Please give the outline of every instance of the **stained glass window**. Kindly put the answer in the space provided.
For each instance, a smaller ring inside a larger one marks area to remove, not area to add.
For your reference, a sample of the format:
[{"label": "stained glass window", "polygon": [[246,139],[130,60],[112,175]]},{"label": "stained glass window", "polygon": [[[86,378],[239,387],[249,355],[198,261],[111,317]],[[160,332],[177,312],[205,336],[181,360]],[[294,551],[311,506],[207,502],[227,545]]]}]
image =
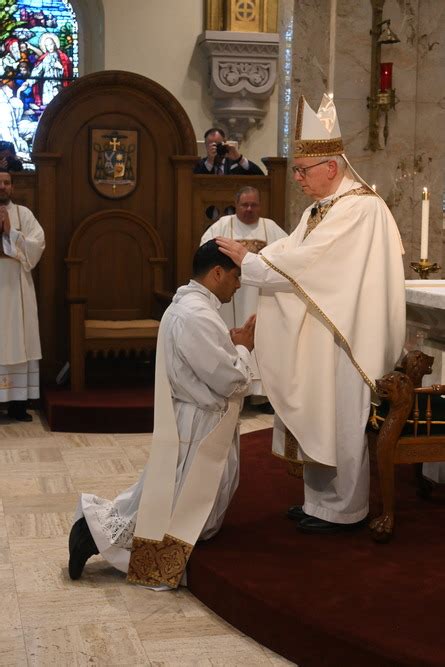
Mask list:
[{"label": "stained glass window", "polygon": [[69,2],[64,0],[0,0],[0,142],[8,142],[12,144],[17,155],[27,167],[31,161],[30,154],[38,122],[48,104],[64,87],[69,86],[78,74],[78,26],[75,14]]}]

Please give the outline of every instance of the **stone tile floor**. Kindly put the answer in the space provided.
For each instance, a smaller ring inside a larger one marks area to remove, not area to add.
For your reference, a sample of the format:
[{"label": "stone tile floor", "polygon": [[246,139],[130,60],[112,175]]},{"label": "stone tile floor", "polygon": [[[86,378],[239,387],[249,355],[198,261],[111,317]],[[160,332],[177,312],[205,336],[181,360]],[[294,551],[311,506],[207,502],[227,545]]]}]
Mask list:
[{"label": "stone tile floor", "polygon": [[[123,665],[153,665],[157,667],[175,665],[223,666],[292,664],[238,631],[211,612],[184,588],[175,591],[159,593],[126,584],[124,575],[107,566],[100,555],[91,560],[80,581],[72,582],[67,573],[67,540],[78,493],[85,490],[111,499],[137,479],[149,452],[151,436],[146,434],[86,434],[52,433],[37,412],[31,424],[12,422],[0,413],[0,655],[0,665],[64,666]],[[273,418],[246,407],[241,416],[241,433],[271,426]]]}]

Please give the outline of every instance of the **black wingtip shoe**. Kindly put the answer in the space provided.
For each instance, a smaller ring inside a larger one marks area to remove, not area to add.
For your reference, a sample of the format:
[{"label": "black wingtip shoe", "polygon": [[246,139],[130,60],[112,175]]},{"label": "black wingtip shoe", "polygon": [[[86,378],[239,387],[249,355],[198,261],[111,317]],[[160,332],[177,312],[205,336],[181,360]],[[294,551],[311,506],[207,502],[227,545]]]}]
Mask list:
[{"label": "black wingtip shoe", "polygon": [[76,580],[80,578],[86,563],[90,557],[99,553],[87,523],[85,517],[81,517],[72,527],[69,538],[69,551],[70,555],[69,562],[69,575],[72,580]]}]

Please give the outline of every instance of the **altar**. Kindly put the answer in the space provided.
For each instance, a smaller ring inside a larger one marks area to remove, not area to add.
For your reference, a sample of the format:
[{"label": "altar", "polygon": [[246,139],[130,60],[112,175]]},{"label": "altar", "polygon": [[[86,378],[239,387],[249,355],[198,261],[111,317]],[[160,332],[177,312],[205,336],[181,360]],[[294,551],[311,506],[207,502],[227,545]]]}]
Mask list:
[{"label": "altar", "polygon": [[445,384],[445,280],[417,280],[405,280],[406,293],[407,331],[406,346],[407,350],[418,349],[434,357],[433,373],[425,378],[426,384]]}]

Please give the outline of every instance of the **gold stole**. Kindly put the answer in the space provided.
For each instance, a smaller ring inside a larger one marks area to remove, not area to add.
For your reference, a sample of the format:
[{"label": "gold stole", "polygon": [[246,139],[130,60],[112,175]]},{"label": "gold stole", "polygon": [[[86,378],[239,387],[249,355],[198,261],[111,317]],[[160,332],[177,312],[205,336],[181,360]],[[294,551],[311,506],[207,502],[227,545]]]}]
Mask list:
[{"label": "gold stole", "polygon": [[[249,251],[254,254],[258,254],[262,249],[268,245],[267,233],[267,229],[265,223],[264,218],[260,218],[263,222],[263,228],[264,232],[265,240],[253,239],[234,239]],[[233,219],[234,216],[231,216],[230,224],[230,228],[231,234],[230,238],[234,240]]]}]

